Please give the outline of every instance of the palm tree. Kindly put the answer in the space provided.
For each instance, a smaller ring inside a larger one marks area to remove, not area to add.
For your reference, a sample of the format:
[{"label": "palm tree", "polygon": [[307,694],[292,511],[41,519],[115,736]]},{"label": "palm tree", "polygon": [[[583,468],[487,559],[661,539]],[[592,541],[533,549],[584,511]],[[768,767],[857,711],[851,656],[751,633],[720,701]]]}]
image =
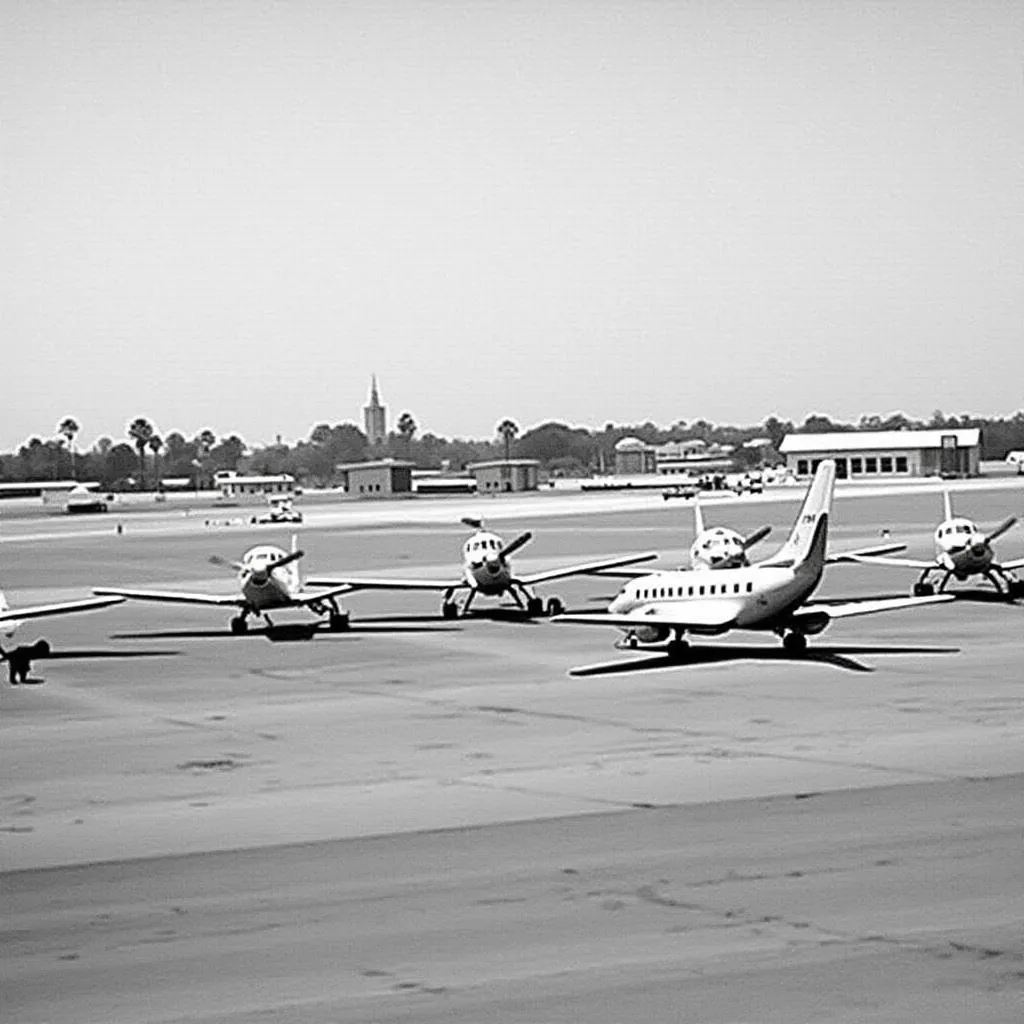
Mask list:
[{"label": "palm tree", "polygon": [[418,428],[414,419],[409,412],[403,412],[396,423],[396,429],[398,433],[403,439],[403,447],[407,458],[409,457],[411,449],[411,441]]},{"label": "palm tree", "polygon": [[132,421],[126,432],[133,442],[139,454],[140,477],[138,490],[144,490],[145,474],[145,450],[155,432],[153,425],[146,418],[140,417]]},{"label": "palm tree", "polygon": [[513,441],[519,434],[519,428],[517,424],[510,419],[506,418],[496,428],[497,433],[503,438],[505,450],[505,460],[509,462],[511,455],[511,445]]},{"label": "palm tree", "polygon": [[73,417],[65,417],[58,426],[58,434],[64,437],[67,442],[71,458],[72,479],[76,479],[75,453],[74,440],[81,427]]},{"label": "palm tree", "polygon": [[207,428],[200,432],[194,440],[196,451],[196,457],[192,464],[196,467],[196,491],[200,489],[201,478],[207,467],[209,455],[216,443],[216,436],[213,431]]},{"label": "palm tree", "polygon": [[160,436],[154,433],[149,439],[147,443],[149,448],[153,454],[153,471],[154,487],[156,491],[161,491],[161,484],[159,470],[159,455],[160,451],[164,446],[164,441]]}]

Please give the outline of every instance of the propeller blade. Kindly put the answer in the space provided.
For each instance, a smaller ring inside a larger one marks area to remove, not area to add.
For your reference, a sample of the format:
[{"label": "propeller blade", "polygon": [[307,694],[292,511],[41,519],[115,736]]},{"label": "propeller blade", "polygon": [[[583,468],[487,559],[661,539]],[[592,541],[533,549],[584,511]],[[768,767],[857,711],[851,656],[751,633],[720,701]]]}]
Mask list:
[{"label": "propeller blade", "polygon": [[304,557],[305,552],[302,550],[295,550],[274,561],[267,564],[265,568],[265,572],[271,572]]},{"label": "propeller blade", "polygon": [[481,519],[470,517],[462,517],[461,522],[465,525],[478,530],[483,528],[483,523]]},{"label": "propeller blade", "polygon": [[986,538],[986,542],[990,544],[996,539],[1015,525],[1018,520],[1016,516],[1010,516],[997,526]]},{"label": "propeller blade", "polygon": [[230,569],[237,572],[241,571],[244,567],[241,563],[231,560],[223,558],[217,555],[213,555],[209,559],[210,564],[222,568]]},{"label": "propeller blade", "polygon": [[744,551],[748,550],[751,547],[762,540],[771,533],[772,529],[771,525],[765,525],[755,531],[743,540],[742,546]]},{"label": "propeller blade", "polygon": [[499,558],[503,561],[512,554],[532,539],[532,533],[528,531],[520,535],[499,551]]}]

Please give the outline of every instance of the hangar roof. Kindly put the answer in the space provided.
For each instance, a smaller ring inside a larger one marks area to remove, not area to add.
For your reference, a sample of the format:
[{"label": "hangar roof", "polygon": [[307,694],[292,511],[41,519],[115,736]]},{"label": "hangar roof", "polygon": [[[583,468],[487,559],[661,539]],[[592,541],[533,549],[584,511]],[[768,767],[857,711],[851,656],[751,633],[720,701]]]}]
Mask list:
[{"label": "hangar roof", "polygon": [[941,449],[943,436],[956,435],[958,447],[974,447],[980,445],[980,428],[962,428],[958,429],[945,429],[881,431],[861,431],[822,433],[787,434],[782,441],[779,449],[781,453],[798,453],[835,451],[839,452],[856,451],[924,449]]}]

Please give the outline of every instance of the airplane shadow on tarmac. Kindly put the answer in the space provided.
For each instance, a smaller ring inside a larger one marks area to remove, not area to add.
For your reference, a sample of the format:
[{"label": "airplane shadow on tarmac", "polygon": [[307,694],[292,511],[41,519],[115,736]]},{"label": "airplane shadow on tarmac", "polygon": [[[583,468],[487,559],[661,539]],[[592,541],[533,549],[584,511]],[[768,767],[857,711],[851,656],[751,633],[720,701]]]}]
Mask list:
[{"label": "airplane shadow on tarmac", "polygon": [[359,634],[376,634],[451,632],[460,632],[460,627],[442,623],[438,617],[409,616],[405,617],[369,618],[353,621],[347,629],[332,632],[323,622],[287,623],[252,628],[241,634],[236,634],[227,629],[166,630],[111,634],[113,640],[205,639],[244,640],[254,638],[264,638],[273,642],[299,642],[311,640],[318,636],[330,639],[359,638]]},{"label": "airplane shadow on tarmac", "polygon": [[816,663],[856,672],[870,673],[877,670],[850,656],[854,655],[959,654],[959,648],[894,646],[867,646],[853,645],[809,647],[803,654],[790,654],[783,649],[751,645],[711,646],[692,646],[678,655],[659,650],[650,657],[604,663],[571,669],[568,674],[574,677],[598,676],[672,668],[680,669],[704,665],[743,661],[755,661],[799,664]]}]

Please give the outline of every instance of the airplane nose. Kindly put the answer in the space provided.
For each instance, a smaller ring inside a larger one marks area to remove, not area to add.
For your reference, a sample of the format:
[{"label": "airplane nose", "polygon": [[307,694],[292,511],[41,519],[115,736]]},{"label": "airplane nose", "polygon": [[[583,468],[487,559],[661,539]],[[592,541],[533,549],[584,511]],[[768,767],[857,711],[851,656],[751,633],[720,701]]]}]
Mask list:
[{"label": "airplane nose", "polygon": [[971,548],[971,554],[976,558],[980,558],[984,557],[988,546],[983,542],[979,542],[974,544]]}]

